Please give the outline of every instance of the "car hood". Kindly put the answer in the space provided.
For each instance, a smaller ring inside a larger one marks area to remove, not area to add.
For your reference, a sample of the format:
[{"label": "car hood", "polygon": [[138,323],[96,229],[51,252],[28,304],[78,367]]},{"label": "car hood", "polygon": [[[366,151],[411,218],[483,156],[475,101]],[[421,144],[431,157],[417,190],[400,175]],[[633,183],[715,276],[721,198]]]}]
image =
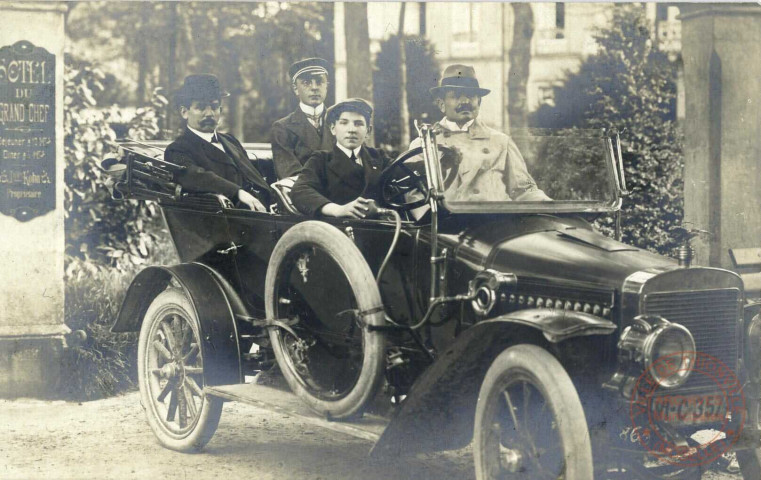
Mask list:
[{"label": "car hood", "polygon": [[587,222],[578,218],[564,218],[545,215],[535,215],[473,222],[461,227],[456,235],[445,235],[447,243],[452,243],[454,256],[460,261],[471,265],[474,270],[488,268],[516,274],[520,278],[540,278],[551,282],[583,284],[609,288],[620,288],[624,280],[634,272],[655,268],[663,269],[677,266],[674,260],[613,240],[592,230]]}]

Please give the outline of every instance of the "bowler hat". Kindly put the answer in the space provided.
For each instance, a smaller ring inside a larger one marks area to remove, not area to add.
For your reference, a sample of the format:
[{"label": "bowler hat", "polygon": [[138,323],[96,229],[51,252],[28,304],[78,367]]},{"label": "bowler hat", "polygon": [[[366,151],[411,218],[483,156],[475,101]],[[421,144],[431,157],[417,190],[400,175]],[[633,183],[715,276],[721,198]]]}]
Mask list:
[{"label": "bowler hat", "polygon": [[292,82],[294,82],[301,74],[323,74],[327,75],[329,66],[328,62],[324,59],[314,57],[316,58],[311,58],[303,59],[293,63],[290,67],[288,72]]},{"label": "bowler hat", "polygon": [[335,104],[328,109],[326,115],[326,121],[328,125],[335,123],[343,112],[355,112],[364,116],[369,126],[372,117],[373,109],[372,104],[361,98],[351,98]]},{"label": "bowler hat", "polygon": [[227,91],[222,90],[218,79],[215,75],[209,74],[196,74],[185,77],[183,86],[175,93],[176,103],[181,104],[195,100],[204,101],[217,100],[230,95]]},{"label": "bowler hat", "polygon": [[438,86],[430,89],[429,92],[435,96],[443,96],[447,89],[451,89],[457,91],[465,91],[475,93],[480,96],[484,96],[490,93],[489,89],[481,88],[475,74],[475,69],[471,66],[456,64],[448,66],[443,73]]}]

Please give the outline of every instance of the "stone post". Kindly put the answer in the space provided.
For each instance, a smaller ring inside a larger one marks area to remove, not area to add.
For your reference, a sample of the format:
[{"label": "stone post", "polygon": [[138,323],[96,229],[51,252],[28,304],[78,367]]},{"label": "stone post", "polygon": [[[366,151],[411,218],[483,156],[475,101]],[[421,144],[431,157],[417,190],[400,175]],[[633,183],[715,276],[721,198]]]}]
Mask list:
[{"label": "stone post", "polygon": [[60,370],[61,354],[66,345],[64,335],[70,332],[64,324],[64,166],[63,133],[64,17],[67,7],[61,3],[35,2],[2,2],[0,6],[3,27],[0,31],[0,397],[47,396],[53,392]]},{"label": "stone post", "polygon": [[728,248],[761,247],[761,60],[761,7],[753,4],[682,4],[681,9],[685,96],[685,220],[711,233],[710,237],[695,242],[698,264],[731,268]]}]

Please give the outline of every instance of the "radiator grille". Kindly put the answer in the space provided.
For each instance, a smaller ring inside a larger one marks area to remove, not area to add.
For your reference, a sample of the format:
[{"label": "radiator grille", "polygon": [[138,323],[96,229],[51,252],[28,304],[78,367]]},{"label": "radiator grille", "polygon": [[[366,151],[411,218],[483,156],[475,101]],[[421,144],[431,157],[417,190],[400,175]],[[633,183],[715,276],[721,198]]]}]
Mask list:
[{"label": "radiator grille", "polygon": [[[739,290],[734,288],[683,292],[667,292],[647,294],[644,299],[644,313],[662,316],[668,320],[685,326],[693,335],[696,345],[697,351],[717,358],[733,371],[736,367],[738,353],[737,322],[739,315]],[[693,374],[682,388],[690,388],[715,387],[715,383],[707,376]]]}]

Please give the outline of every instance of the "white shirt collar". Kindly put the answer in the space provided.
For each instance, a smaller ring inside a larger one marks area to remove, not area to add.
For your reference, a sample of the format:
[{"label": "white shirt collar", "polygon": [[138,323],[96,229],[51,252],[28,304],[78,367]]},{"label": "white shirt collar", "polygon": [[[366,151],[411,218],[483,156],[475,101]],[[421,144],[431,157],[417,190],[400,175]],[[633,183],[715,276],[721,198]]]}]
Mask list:
[{"label": "white shirt collar", "polygon": [[353,150],[348,149],[344,147],[338,143],[336,143],[336,146],[349,158],[351,158],[353,152],[356,158],[359,159],[360,157],[360,151],[362,147],[360,144],[360,146]]},{"label": "white shirt collar", "polygon": [[323,114],[324,108],[324,104],[321,104],[316,107],[312,107],[307,105],[300,101],[299,105],[300,109],[307,115],[316,115],[318,116]]},{"label": "white shirt collar", "polygon": [[467,132],[471,125],[474,123],[475,119],[470,120],[461,127],[458,126],[457,123],[449,120],[445,117],[438,123],[441,125],[451,131],[460,131]]},{"label": "white shirt collar", "polygon": [[210,133],[202,132],[188,126],[187,128],[192,132],[203,139],[210,143],[211,143],[212,139],[216,133],[216,129],[214,132]]}]

